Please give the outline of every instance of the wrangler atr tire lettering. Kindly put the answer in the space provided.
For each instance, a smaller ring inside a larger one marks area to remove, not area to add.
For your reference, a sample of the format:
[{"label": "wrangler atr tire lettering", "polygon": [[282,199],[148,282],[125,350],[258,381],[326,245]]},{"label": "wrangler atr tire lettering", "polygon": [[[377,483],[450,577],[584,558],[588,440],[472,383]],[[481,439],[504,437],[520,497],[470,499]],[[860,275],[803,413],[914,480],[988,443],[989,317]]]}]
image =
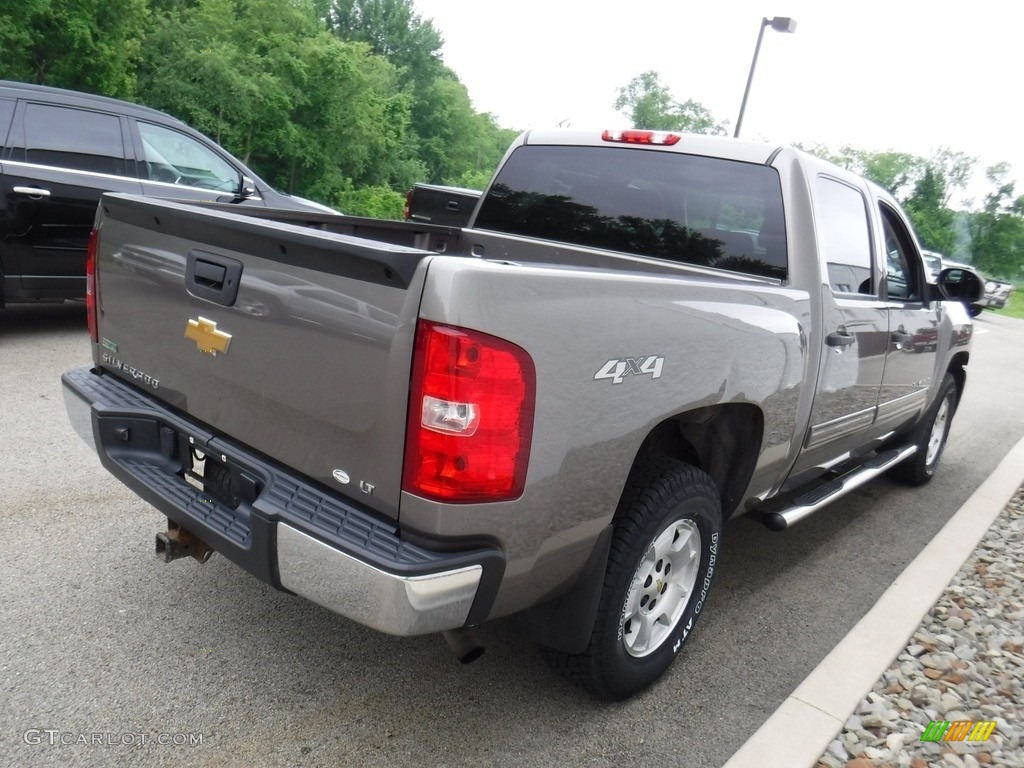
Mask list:
[{"label": "wrangler atr tire lettering", "polygon": [[715,533],[712,537],[712,541],[710,547],[710,553],[707,571],[703,583],[700,597],[695,606],[694,614],[699,615],[705,601],[710,588],[713,577],[715,564],[717,557],[717,545],[719,533]]}]

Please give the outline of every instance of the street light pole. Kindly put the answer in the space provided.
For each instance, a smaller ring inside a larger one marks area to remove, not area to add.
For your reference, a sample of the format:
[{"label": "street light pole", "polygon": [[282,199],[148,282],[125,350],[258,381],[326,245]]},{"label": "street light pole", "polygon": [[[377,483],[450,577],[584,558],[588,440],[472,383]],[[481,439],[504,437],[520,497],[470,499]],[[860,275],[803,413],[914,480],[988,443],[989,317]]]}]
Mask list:
[{"label": "street light pole", "polygon": [[771,19],[762,18],[745,89],[734,133],[734,138],[739,137],[745,110],[756,66],[764,31],[766,27],[770,26],[777,31],[789,33],[795,32],[796,26],[796,21],[789,17],[775,17]]}]

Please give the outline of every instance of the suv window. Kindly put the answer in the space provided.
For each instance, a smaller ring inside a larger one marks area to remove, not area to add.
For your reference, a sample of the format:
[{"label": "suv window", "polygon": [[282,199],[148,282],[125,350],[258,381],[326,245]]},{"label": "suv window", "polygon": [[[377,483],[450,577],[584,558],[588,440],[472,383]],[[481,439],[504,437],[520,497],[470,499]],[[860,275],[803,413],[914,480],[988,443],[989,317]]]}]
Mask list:
[{"label": "suv window", "polygon": [[15,100],[4,99],[0,99],[0,149],[7,147],[7,137],[11,123],[16,104]]},{"label": "suv window", "polygon": [[151,180],[229,192],[238,190],[241,176],[238,171],[213,151],[191,137],[177,131],[138,120],[137,125],[141,137],[145,161],[146,177]]},{"label": "suv window", "polygon": [[824,176],[818,176],[819,199],[822,216],[821,234],[830,286],[834,292],[875,295],[875,290],[872,282],[870,232],[868,222],[866,201],[860,191],[841,182]]},{"label": "suv window", "polygon": [[66,107],[34,103],[28,103],[24,114],[25,162],[104,174],[125,175],[125,161],[120,119],[113,115]]},{"label": "suv window", "polygon": [[593,147],[527,146],[518,148],[503,167],[487,195],[476,220],[477,228],[635,254],[783,279],[787,277],[787,255],[780,180],[774,168],[722,159],[629,148]]}]

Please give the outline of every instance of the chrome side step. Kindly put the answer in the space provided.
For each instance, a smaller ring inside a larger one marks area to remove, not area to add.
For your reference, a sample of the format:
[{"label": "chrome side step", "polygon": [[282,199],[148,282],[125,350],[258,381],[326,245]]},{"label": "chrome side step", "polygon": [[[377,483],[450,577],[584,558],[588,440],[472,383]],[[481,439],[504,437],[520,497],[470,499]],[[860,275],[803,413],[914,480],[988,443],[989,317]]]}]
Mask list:
[{"label": "chrome side step", "polygon": [[773,530],[781,531],[815,512],[836,499],[851,492],[917,452],[917,445],[910,445],[902,448],[889,450],[878,454],[846,474],[818,485],[800,495],[787,507],[781,510],[766,512],[761,517],[766,526]]}]

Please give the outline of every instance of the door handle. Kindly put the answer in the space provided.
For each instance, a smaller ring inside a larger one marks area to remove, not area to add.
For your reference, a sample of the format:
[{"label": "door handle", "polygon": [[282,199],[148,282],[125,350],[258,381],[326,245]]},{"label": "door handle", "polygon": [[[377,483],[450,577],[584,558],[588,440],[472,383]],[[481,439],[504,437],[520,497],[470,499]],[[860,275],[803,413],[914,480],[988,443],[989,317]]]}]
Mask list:
[{"label": "door handle", "polygon": [[49,197],[51,194],[50,190],[36,187],[16,186],[12,188],[14,193],[26,195],[37,198],[42,198]]},{"label": "door handle", "polygon": [[826,341],[827,345],[833,347],[845,347],[854,344],[856,340],[856,337],[844,330],[837,330],[827,336]]},{"label": "door handle", "polygon": [[912,335],[901,330],[891,333],[891,341],[897,345],[901,345],[911,341]]}]

